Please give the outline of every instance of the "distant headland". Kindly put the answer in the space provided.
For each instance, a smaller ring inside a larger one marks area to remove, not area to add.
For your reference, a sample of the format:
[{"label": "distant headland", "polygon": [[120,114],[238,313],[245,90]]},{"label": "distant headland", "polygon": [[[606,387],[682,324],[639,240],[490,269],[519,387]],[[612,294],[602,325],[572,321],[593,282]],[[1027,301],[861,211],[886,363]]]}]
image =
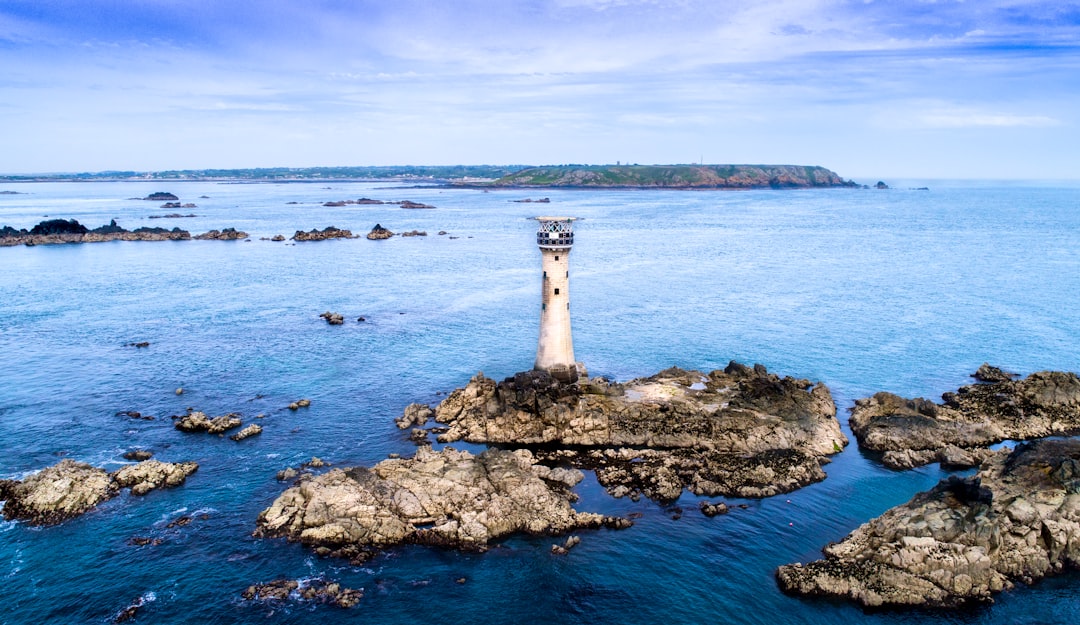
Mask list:
[{"label": "distant headland", "polygon": [[167,181],[278,182],[389,181],[468,188],[684,188],[719,189],[860,187],[855,182],[844,179],[829,169],[820,166],[731,164],[723,165],[686,164],[678,165],[597,165],[566,164],[543,166],[516,165],[384,166],[171,170],[154,172],[118,171],[14,175],[0,175],[0,182],[85,181]]}]

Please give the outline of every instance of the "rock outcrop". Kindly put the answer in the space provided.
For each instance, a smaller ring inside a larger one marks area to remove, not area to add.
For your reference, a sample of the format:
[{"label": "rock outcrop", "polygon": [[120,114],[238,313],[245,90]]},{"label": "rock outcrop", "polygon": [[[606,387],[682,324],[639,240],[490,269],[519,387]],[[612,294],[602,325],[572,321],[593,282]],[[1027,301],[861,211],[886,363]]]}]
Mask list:
[{"label": "rock outcrop", "polygon": [[370,232],[366,236],[367,239],[372,240],[382,240],[391,238],[394,234],[394,233],[378,224],[376,224]]},{"label": "rock outcrop", "polygon": [[183,484],[188,476],[194,473],[198,468],[198,464],[194,462],[168,463],[152,459],[123,467],[111,475],[117,486],[131,488],[132,495],[144,495],[154,489],[164,487],[174,487]]},{"label": "rock outcrop", "polygon": [[851,428],[862,448],[883,453],[882,462],[893,468],[908,468],[934,462],[955,466],[975,466],[990,455],[987,446],[1006,440],[1019,440],[1080,433],[1080,381],[1074,373],[1045,371],[1033,373],[1023,380],[1014,380],[1012,375],[984,364],[975,376],[988,382],[961,387],[955,392],[944,393],[941,404],[921,398],[907,399],[885,392],[855,402],[850,420]]},{"label": "rock outcrop", "polygon": [[344,588],[337,582],[330,582],[321,579],[307,580],[296,580],[280,579],[269,582],[251,585],[241,595],[246,600],[280,603],[287,600],[306,601],[314,601],[328,604],[343,608],[349,608],[358,603],[363,596],[363,590]]},{"label": "rock outcrop", "polygon": [[165,486],[170,487],[182,484],[199,466],[193,462],[174,464],[150,460],[126,466],[112,474],[87,464],[65,458],[57,464],[46,468],[20,481],[8,480],[0,481],[0,500],[6,501],[1,513],[7,518],[24,520],[34,525],[56,524],[84,513],[118,494],[121,488],[130,487],[134,495],[143,495],[155,488]]},{"label": "rock outcrop", "polygon": [[609,165],[581,166],[577,165],[532,167],[507,175],[483,186],[505,187],[666,188],[777,188],[857,187],[854,182],[844,180],[835,173],[823,167],[788,165],[735,165]]},{"label": "rock outcrop", "polygon": [[245,439],[262,433],[262,427],[257,424],[250,424],[228,438],[238,442]]},{"label": "rock outcrop", "polygon": [[151,194],[141,199],[148,201],[175,201],[179,200],[179,197],[169,192],[156,192]]},{"label": "rock outcrop", "polygon": [[319,315],[319,317],[324,319],[330,325],[342,325],[344,321],[344,317],[341,314],[334,312],[327,311]]},{"label": "rock outcrop", "polygon": [[[65,243],[84,243],[114,241],[146,241],[189,240],[193,238],[188,231],[177,228],[173,229],[142,227],[129,231],[117,225],[114,219],[107,225],[90,230],[75,220],[53,219],[41,222],[30,230],[13,228],[8,226],[0,227],[0,246],[60,244]],[[247,234],[227,227],[224,231],[211,231],[195,238],[226,240],[238,238],[247,238]]]},{"label": "rock outcrop", "polygon": [[346,229],[339,229],[333,226],[328,226],[321,231],[314,229],[308,232],[300,231],[299,230],[294,233],[292,240],[297,241],[317,241],[338,238],[343,238],[348,239],[355,238],[351,231]]},{"label": "rock outcrop", "polygon": [[[700,495],[767,496],[790,491],[826,477],[819,466],[848,443],[835,418],[835,405],[826,386],[771,374],[760,364],[752,368],[733,362],[725,369],[705,374],[673,368],[651,377],[620,384],[597,378],[572,384],[561,383],[544,372],[524,372],[498,383],[478,373],[464,389],[455,390],[435,409],[435,420],[449,427],[437,440],[524,446],[544,446],[536,452],[544,462],[568,464],[596,470],[599,481],[615,496],[644,494],[659,501],[677,498],[685,486]],[[412,424],[408,414],[398,422]]]},{"label": "rock outcrop", "polygon": [[223,230],[211,230],[205,233],[194,236],[195,239],[202,240],[238,240],[247,239],[249,235],[245,232],[236,230],[235,228],[226,228]]},{"label": "rock outcrop", "polygon": [[238,413],[230,413],[212,418],[200,411],[193,411],[189,410],[185,415],[172,416],[175,428],[185,432],[196,432],[201,431],[213,434],[220,434],[228,430],[243,425]]},{"label": "rock outcrop", "polygon": [[477,455],[447,447],[439,451],[420,447],[412,459],[387,459],[370,468],[333,469],[319,476],[302,480],[287,490],[259,515],[255,535],[261,537],[284,536],[315,548],[318,553],[362,561],[381,549],[406,542],[483,551],[492,540],[514,533],[561,534],[578,528],[625,527],[629,522],[574,510],[570,505],[577,497],[569,490],[583,478],[581,472],[538,465],[529,450],[510,451],[491,449]]},{"label": "rock outcrop", "polygon": [[855,530],[840,542],[824,548],[825,559],[809,563],[781,566],[776,573],[781,589],[794,594],[845,597],[866,606],[911,606],[952,607],[990,601],[993,594],[1013,587],[1016,582],[1028,583],[1080,565],[1080,440],[1044,440],[1020,445],[1013,452],[1001,451],[986,462],[975,476],[964,478],[954,476]]}]

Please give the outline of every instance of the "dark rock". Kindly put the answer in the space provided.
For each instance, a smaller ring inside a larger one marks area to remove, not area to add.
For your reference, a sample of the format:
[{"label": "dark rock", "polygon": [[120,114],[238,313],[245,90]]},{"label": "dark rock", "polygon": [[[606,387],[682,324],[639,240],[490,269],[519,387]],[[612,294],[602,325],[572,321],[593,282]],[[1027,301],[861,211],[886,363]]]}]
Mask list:
[{"label": "dark rock", "polygon": [[1020,377],[1016,374],[1006,372],[999,368],[992,366],[984,362],[972,376],[976,381],[991,383],[1008,382]]},{"label": "dark rock", "polygon": [[889,187],[886,183],[882,181],[878,181],[874,186],[874,188],[879,189],[889,189]]},{"label": "dark rock", "polygon": [[171,193],[167,192],[154,192],[142,199],[152,201],[175,201],[180,199],[177,196]]},{"label": "dark rock", "polygon": [[278,603],[288,600],[309,601],[315,601],[332,605],[343,608],[350,608],[357,604],[363,596],[362,590],[343,588],[337,582],[330,582],[320,579],[295,581],[282,579],[250,586],[242,593],[243,599],[251,601],[266,601]]},{"label": "dark rock", "polygon": [[412,230],[413,231],[405,232],[401,233],[400,236],[405,237],[423,236],[427,236],[426,231]]},{"label": "dark rock", "polygon": [[75,234],[85,234],[90,231],[74,219],[69,220],[57,219],[53,219],[41,222],[33,227],[28,234],[33,235]]},{"label": "dark rock", "polygon": [[360,198],[356,200],[356,204],[361,205],[381,205],[386,203],[383,201],[368,198]]},{"label": "dark rock", "polygon": [[382,240],[391,238],[394,233],[378,224],[365,236],[370,240]]},{"label": "dark rock", "polygon": [[220,231],[215,229],[202,234],[197,235],[193,238],[200,240],[238,240],[248,238],[248,233],[231,228],[226,228]]},{"label": "dark rock", "polygon": [[856,400],[849,423],[862,448],[883,453],[882,461],[893,468],[909,468],[933,462],[943,462],[951,466],[976,466],[991,455],[988,446],[1006,440],[1023,440],[1058,435],[1080,434],[1080,379],[1073,373],[1045,371],[1034,373],[1022,380],[1014,380],[1012,375],[984,364],[980,371],[987,381],[962,387],[957,392],[944,394],[942,405],[922,398],[907,399],[888,393],[877,393],[873,397]]},{"label": "dark rock", "polygon": [[403,208],[408,209],[432,209],[436,208],[435,206],[421,203],[413,202],[408,200],[404,200],[397,203]]},{"label": "dark rock", "polygon": [[703,501],[699,503],[699,508],[704,515],[708,517],[713,517],[719,515],[727,514],[729,510],[728,506],[723,502],[718,502],[714,503]]},{"label": "dark rock", "polygon": [[138,461],[143,461],[148,460],[153,457],[153,452],[146,450],[130,450],[132,451],[125,452],[122,457],[127,460]]},{"label": "dark rock", "polygon": [[272,237],[271,240],[272,241],[278,242],[285,241],[285,237],[281,234],[277,234]]},{"label": "dark rock", "polygon": [[291,240],[298,241],[318,241],[337,238],[355,238],[350,230],[340,229],[333,226],[328,226],[321,231],[314,229],[308,232],[296,231]]},{"label": "dark rock", "polygon": [[329,325],[342,325],[344,317],[340,314],[335,312],[331,312],[327,311],[319,315],[319,317],[324,318]]}]

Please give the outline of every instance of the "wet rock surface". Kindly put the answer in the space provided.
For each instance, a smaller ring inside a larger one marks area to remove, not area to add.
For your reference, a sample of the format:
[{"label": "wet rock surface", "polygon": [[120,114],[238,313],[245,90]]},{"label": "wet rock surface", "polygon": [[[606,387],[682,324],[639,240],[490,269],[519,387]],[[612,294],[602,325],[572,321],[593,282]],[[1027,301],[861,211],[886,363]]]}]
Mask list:
[{"label": "wet rock surface", "polygon": [[343,608],[349,608],[357,604],[363,596],[363,590],[344,588],[338,583],[321,579],[307,580],[296,580],[280,579],[269,582],[251,585],[242,593],[242,597],[247,601],[284,602],[289,600],[300,601],[313,601],[337,606]]},{"label": "wet rock surface", "polygon": [[[479,374],[464,388],[453,391],[435,410],[435,420],[449,427],[437,440],[537,447],[537,455],[543,462],[596,470],[599,482],[615,496],[643,494],[659,501],[676,499],[685,487],[698,494],[752,497],[768,496],[790,491],[825,478],[821,464],[848,443],[835,417],[835,405],[826,386],[769,373],[763,366],[748,367],[732,361],[727,368],[706,374],[673,368],[650,377],[619,384],[598,378],[565,385],[543,372],[524,372],[498,383]],[[418,409],[411,405],[398,424],[411,423]]]},{"label": "wet rock surface", "polygon": [[157,487],[170,487],[179,485],[199,467],[193,462],[173,464],[150,460],[127,466],[112,474],[85,463],[65,459],[55,465],[46,468],[21,480],[0,480],[0,500],[6,501],[1,513],[8,519],[24,520],[33,525],[47,525],[59,523],[82,514],[117,495],[121,488],[130,487],[133,494],[141,495]]},{"label": "wet rock surface", "polygon": [[490,449],[478,455],[447,448],[437,451],[421,447],[413,458],[384,460],[372,467],[337,468],[293,485],[258,516],[256,537],[287,537],[315,548],[318,553],[362,561],[384,548],[407,542],[470,550],[485,550],[490,541],[515,533],[558,535],[578,528],[623,527],[622,520],[574,510],[570,503],[577,499],[570,489],[584,477],[577,470],[554,470],[539,464],[528,450],[509,451]]},{"label": "wet rock surface", "polygon": [[855,402],[850,419],[851,428],[862,448],[883,453],[882,463],[894,468],[909,468],[935,462],[957,467],[976,466],[991,455],[988,446],[1006,440],[1021,440],[1080,433],[1080,381],[1074,373],[1048,371],[1036,372],[1021,380],[1014,380],[1014,375],[984,364],[974,376],[987,382],[965,386],[943,395],[941,404],[922,398],[908,399],[889,393],[881,393]]},{"label": "wet rock surface", "polygon": [[824,548],[825,559],[809,563],[781,566],[776,577],[783,591],[796,594],[846,598],[866,606],[903,606],[954,607],[991,601],[992,595],[1022,582],[1026,584],[1080,565],[1080,440],[1044,440],[1020,445],[1015,450],[998,452],[974,476],[963,478],[954,476],[853,531],[845,539]]}]

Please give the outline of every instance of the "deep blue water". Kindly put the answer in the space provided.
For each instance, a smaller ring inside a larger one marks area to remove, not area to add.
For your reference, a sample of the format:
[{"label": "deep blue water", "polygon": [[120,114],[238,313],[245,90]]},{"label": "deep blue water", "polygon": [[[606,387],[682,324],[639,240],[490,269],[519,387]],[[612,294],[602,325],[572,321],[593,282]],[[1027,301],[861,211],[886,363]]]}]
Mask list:
[{"label": "deep blue water", "polygon": [[[630,530],[589,532],[567,557],[549,555],[550,538],[511,538],[483,555],[414,547],[400,548],[361,567],[317,557],[299,545],[250,538],[258,514],[285,488],[273,475],[314,455],[338,465],[368,464],[415,448],[391,421],[411,401],[433,402],[480,370],[497,379],[532,366],[538,320],[540,260],[529,215],[579,215],[571,266],[575,352],[591,372],[624,380],[675,365],[710,371],[733,359],[830,385],[844,426],[853,400],[883,390],[933,398],[964,383],[984,360],[1017,372],[1080,367],[1080,185],[901,181],[891,190],[703,192],[647,191],[496,191],[393,188],[384,184],[53,183],[0,185],[23,195],[0,195],[0,225],[29,228],[46,216],[76,218],[92,228],[115,218],[121,226],[180,226],[194,233],[234,226],[252,234],[252,242],[148,242],[0,248],[0,478],[20,477],[68,457],[115,470],[128,448],[150,447],[162,461],[196,460],[201,468],[181,487],[137,498],[124,494],[82,517],[50,528],[0,522],[1,623],[103,623],[140,596],[148,599],[135,623],[625,623],[629,622],[834,623],[846,618],[877,623],[1050,623],[1071,621],[1080,606],[1080,576],[1075,574],[1006,593],[992,607],[954,614],[868,613],[845,603],[785,597],[773,582],[776,565],[817,558],[821,547],[942,478],[937,465],[903,473],[886,470],[852,444],[827,467],[828,480],[788,495],[754,501],[724,517],[704,518],[691,494],[681,498],[682,518],[654,503],[611,499],[590,475],[580,489],[580,510],[643,515]],[[240,601],[240,592],[253,582],[321,576],[364,590],[365,598],[351,610],[297,603],[278,608]],[[168,417],[190,407],[212,413],[265,414],[263,435],[242,442],[175,431]],[[427,230],[428,237],[287,244],[257,239],[332,225],[363,234],[378,222],[394,231]],[[153,203],[127,199],[169,190],[198,205],[194,219],[147,220],[168,211]],[[434,203],[436,210],[405,210],[395,206],[323,207],[321,202],[362,197]],[[317,316],[327,310],[344,313],[347,324],[332,328]],[[184,528],[165,527],[183,514],[207,515]],[[162,538],[160,546],[130,546],[132,535]],[[153,422],[114,415],[125,409],[155,415]],[[511,203],[511,199],[550,196],[550,205]],[[305,396],[312,407],[293,413],[284,406]],[[146,350],[124,346],[150,340]]]}]

